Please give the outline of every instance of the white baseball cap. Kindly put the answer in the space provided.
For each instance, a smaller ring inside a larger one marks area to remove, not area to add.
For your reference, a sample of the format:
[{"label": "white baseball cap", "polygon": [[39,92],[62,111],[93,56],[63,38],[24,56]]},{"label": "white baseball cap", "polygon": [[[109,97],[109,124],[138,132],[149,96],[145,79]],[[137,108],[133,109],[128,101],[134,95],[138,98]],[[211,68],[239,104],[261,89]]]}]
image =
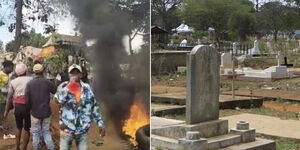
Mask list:
[{"label": "white baseball cap", "polygon": [[81,73],[82,71],[82,70],[81,66],[77,65],[78,64],[75,64],[71,65],[68,69],[69,74],[73,69],[78,69]]}]

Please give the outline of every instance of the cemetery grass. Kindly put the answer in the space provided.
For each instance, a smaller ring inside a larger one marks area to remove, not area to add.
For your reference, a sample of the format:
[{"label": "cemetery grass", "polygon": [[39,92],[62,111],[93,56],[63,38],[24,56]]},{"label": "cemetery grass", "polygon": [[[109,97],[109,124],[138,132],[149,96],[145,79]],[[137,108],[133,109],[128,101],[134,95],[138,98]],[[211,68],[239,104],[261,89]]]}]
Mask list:
[{"label": "cemetery grass", "polygon": [[[235,89],[260,89],[264,87],[272,87],[273,89],[289,91],[300,91],[300,78],[293,78],[295,79],[290,79],[280,80],[272,82],[267,83],[265,82],[260,82],[238,81],[234,81],[236,82],[235,87]],[[167,74],[153,75],[151,78],[152,82],[151,80],[152,85],[164,85],[174,87],[186,87],[186,72],[181,72],[183,73],[173,73]],[[277,61],[276,56],[263,56],[265,57],[256,58],[252,58],[246,59],[245,63],[241,65],[244,67],[251,67],[254,69],[265,69],[271,66],[275,66],[277,65]],[[287,54],[288,62],[289,63],[293,64],[295,68],[289,68],[295,70],[295,74],[296,74],[300,75],[300,54],[297,54],[293,53],[291,54]],[[228,79],[222,79],[221,82],[221,89],[220,87],[221,92],[223,91],[227,91],[231,90],[231,84],[232,80]]]},{"label": "cemetery grass", "polygon": [[275,140],[276,144],[276,149],[279,150],[300,150],[300,143],[295,142],[287,140],[288,139],[272,139]]},{"label": "cemetery grass", "polygon": [[[271,66],[276,66],[277,64],[277,59],[275,55],[268,55],[270,56],[254,57],[245,59],[245,62],[240,66],[249,67],[250,67],[254,69],[265,69]],[[300,67],[300,58],[299,60],[300,54],[298,53],[289,53],[287,54],[288,62],[289,64],[293,64],[295,68],[296,67]],[[283,61],[282,62],[283,64]]]},{"label": "cemetery grass", "polygon": [[[300,118],[300,116],[298,112],[296,112],[286,111],[289,109],[283,110],[285,109],[280,110],[272,108],[272,104],[276,104],[276,102],[268,102],[268,103],[259,108],[241,109],[236,110],[230,109],[228,109],[220,110],[220,117],[224,117],[241,114],[244,113],[254,114],[263,115],[269,116],[276,117],[283,119],[288,119],[299,120]],[[180,120],[185,120],[185,115],[183,114],[181,115],[169,115],[163,116],[166,118]],[[288,106],[287,104],[286,106]],[[284,107],[283,105],[282,107]]]},{"label": "cemetery grass", "polygon": [[[235,90],[243,89],[250,90],[257,90],[265,88],[271,88],[275,90],[290,91],[299,91],[300,93],[300,78],[294,78],[292,79],[285,79],[272,82],[260,82],[240,81],[235,81],[235,82],[234,86]],[[152,86],[158,85],[163,86],[174,87],[186,87],[186,76],[183,74],[170,74],[168,75],[152,76]],[[232,80],[230,79],[221,79],[220,84],[220,93],[230,91],[232,90]],[[153,92],[152,90],[152,94],[157,94],[166,93],[166,91],[157,91]]]},{"label": "cemetery grass", "polygon": [[274,140],[276,143],[276,149],[279,150],[300,150],[300,142],[294,141],[287,139],[280,138],[276,137],[268,137],[261,135],[258,134],[257,137],[260,138]]}]

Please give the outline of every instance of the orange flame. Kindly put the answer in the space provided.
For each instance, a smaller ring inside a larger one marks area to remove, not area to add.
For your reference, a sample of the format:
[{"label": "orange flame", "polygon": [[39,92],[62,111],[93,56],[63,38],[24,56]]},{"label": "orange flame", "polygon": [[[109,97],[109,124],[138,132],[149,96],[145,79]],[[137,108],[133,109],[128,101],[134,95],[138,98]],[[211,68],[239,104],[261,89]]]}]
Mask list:
[{"label": "orange flame", "polygon": [[123,132],[127,135],[130,136],[130,142],[135,146],[137,146],[136,137],[136,133],[139,128],[145,125],[149,124],[149,116],[147,110],[143,107],[145,107],[141,100],[135,100],[133,104],[130,109],[130,115],[128,119],[126,121],[125,119],[124,125],[122,128]]}]

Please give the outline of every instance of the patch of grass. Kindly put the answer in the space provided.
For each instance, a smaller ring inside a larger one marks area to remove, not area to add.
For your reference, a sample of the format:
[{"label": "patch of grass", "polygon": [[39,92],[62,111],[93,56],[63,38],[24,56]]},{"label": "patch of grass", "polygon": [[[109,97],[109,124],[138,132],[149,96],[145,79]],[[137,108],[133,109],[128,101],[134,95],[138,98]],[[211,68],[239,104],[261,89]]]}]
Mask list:
[{"label": "patch of grass", "polygon": [[243,64],[244,66],[249,67],[256,69],[264,69],[270,66],[272,66],[276,65],[276,58],[274,57],[261,57],[257,58],[249,58],[245,59],[244,63]]},{"label": "patch of grass", "polygon": [[[235,115],[242,113],[256,114],[260,115],[264,115],[268,116],[277,117],[283,119],[291,119],[298,120],[299,118],[296,113],[292,112],[284,111],[277,111],[273,109],[268,108],[261,106],[263,107],[257,108],[246,109],[234,110],[227,109],[225,110],[220,110],[220,117],[225,117]],[[171,119],[181,120],[185,120],[185,114],[181,114],[183,115],[167,115],[163,116],[163,117]]]},{"label": "patch of grass", "polygon": [[236,110],[226,109],[224,110],[220,110],[220,117],[225,117],[235,115],[240,114],[240,112]]},{"label": "patch of grass", "polygon": [[298,141],[290,140],[292,139],[279,138],[281,137],[268,136],[257,134],[257,137],[260,138],[272,140],[276,142],[276,149],[279,150],[300,150],[300,143]]},{"label": "patch of grass", "polygon": [[280,103],[282,103],[287,102],[285,100],[280,97],[277,97],[275,101],[275,102]]},{"label": "patch of grass", "polygon": [[220,114],[220,117],[226,117],[236,115],[239,113],[227,113],[225,114]]},{"label": "patch of grass", "polygon": [[258,108],[244,109],[239,110],[244,113],[256,114],[270,116],[277,117],[283,119],[295,119],[295,120],[297,119],[297,115],[293,112],[283,111],[279,111],[261,106],[263,107]]},{"label": "patch of grass", "polygon": [[[259,82],[242,81],[236,81],[238,80],[234,81],[234,84],[235,90],[240,89],[260,89],[260,87],[264,84]],[[221,86],[220,90],[223,91],[231,91],[232,87],[232,80],[228,79],[224,79],[222,80],[221,81]]]},{"label": "patch of grass", "polygon": [[186,77],[185,73],[178,73],[174,74],[162,75],[151,76],[151,84],[154,85],[162,85],[176,87],[174,86],[185,87],[186,85]]},{"label": "patch of grass", "polygon": [[275,101],[273,101],[273,103],[282,104],[290,105],[299,106],[300,104],[298,101],[289,101],[280,97],[277,97]]},{"label": "patch of grass", "polygon": [[185,120],[185,114],[181,114],[183,115],[168,115],[162,116],[165,118],[179,120]]},{"label": "patch of grass", "polygon": [[295,142],[283,139],[279,139],[275,140],[276,142],[276,149],[279,150],[299,150],[300,148],[300,144]]}]

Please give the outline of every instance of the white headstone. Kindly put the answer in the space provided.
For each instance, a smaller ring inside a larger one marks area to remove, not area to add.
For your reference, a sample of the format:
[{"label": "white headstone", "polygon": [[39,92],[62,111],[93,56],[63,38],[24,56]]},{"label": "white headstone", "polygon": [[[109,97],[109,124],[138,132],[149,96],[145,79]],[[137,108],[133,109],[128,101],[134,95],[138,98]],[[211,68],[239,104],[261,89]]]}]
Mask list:
[{"label": "white headstone", "polygon": [[280,51],[279,51],[277,55],[277,62],[278,62],[277,66],[281,66],[281,60],[282,60],[284,56],[282,55]]},{"label": "white headstone", "polygon": [[239,43],[235,42],[233,44],[233,53],[236,54],[237,52],[237,48],[238,44]]},{"label": "white headstone", "polygon": [[222,53],[221,58],[221,67],[224,68],[231,68],[232,66],[232,54],[228,53]]},{"label": "white headstone", "polygon": [[258,40],[255,40],[254,42],[254,46],[251,50],[251,55],[256,55],[261,54],[260,50],[259,49],[259,45]]}]

